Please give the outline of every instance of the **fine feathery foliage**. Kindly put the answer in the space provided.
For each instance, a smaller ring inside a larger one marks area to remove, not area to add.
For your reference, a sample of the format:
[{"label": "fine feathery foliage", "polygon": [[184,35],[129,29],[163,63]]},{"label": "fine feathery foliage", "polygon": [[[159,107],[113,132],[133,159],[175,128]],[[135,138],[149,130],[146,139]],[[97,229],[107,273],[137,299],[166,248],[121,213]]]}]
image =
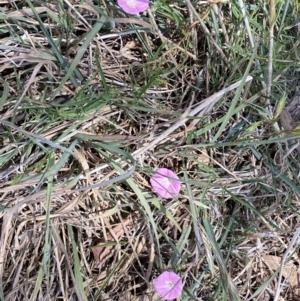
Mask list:
[{"label": "fine feathery foliage", "polygon": [[[71,300],[89,301],[130,300],[158,300],[175,297],[181,300],[275,301],[300,299],[299,219],[300,105],[299,59],[300,49],[300,1],[243,1],[146,0],[50,1],[25,0],[21,1],[0,1],[0,233],[0,301]],[[179,282],[180,286],[174,294],[167,288],[176,287]]]}]

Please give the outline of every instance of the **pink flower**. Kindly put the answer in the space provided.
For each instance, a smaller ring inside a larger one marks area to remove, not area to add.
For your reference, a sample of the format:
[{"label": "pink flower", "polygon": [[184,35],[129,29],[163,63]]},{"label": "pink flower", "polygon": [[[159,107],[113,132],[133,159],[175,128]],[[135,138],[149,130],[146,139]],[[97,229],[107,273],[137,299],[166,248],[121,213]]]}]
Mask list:
[{"label": "pink flower", "polygon": [[180,297],[183,289],[183,283],[180,277],[180,276],[173,272],[168,271],[164,271],[163,273],[159,275],[157,279],[155,280],[154,287],[157,293],[165,300],[172,300],[176,298]]},{"label": "pink flower", "polygon": [[181,186],[178,176],[171,170],[164,168],[159,168],[154,175],[150,178],[150,182],[154,190],[160,197],[165,198],[171,198],[176,197],[179,193]]},{"label": "pink flower", "polygon": [[138,14],[141,12],[143,12],[148,9],[149,4],[149,0],[118,0],[118,4],[126,13],[133,14]]}]

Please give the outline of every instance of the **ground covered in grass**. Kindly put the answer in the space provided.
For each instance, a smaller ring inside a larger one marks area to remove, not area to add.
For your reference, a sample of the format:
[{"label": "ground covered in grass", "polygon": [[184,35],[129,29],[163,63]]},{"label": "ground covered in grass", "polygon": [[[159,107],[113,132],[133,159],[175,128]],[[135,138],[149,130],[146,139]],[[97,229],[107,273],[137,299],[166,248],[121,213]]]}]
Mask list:
[{"label": "ground covered in grass", "polygon": [[[285,301],[299,300],[300,259],[299,254],[300,224],[299,146],[300,86],[299,77],[300,5],[297,0],[277,1],[230,1],[156,0],[150,1],[148,10],[138,15],[126,14],[114,0],[85,1],[61,0],[44,2],[39,0],[9,1],[1,0],[0,5],[0,230],[0,300],[84,300],[162,300],[154,290],[153,281],[165,270],[174,271],[181,277],[184,287],[180,300],[235,300]],[[173,170],[181,181],[181,191],[177,197],[161,199],[151,187],[149,179],[157,169],[163,167]]]}]

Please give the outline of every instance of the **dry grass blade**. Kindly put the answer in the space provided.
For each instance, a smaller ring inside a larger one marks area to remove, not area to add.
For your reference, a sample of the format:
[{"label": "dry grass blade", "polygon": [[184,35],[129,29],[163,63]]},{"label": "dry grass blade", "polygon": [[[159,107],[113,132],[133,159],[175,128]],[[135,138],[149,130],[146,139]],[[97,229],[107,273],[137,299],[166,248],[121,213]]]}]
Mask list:
[{"label": "dry grass blade", "polygon": [[[5,120],[1,120],[0,118],[0,123],[7,126],[12,128],[19,132],[20,132],[32,139],[35,139],[39,142],[35,142],[39,145],[40,145],[39,141],[40,142],[47,144],[51,147],[55,149],[59,149],[72,155],[75,157],[75,156],[70,149],[68,149],[41,136],[37,135],[33,133],[29,133],[28,131],[24,130],[21,128],[16,126],[10,122]],[[73,146],[74,148],[74,145]]]},{"label": "dry grass blade", "polygon": [[[296,280],[299,260],[297,245],[299,240],[300,206],[299,152],[293,150],[299,146],[299,76],[300,4],[296,1],[218,1],[150,1],[146,11],[137,15],[125,13],[116,1],[84,2],[65,0],[43,2],[27,0],[21,3],[17,1],[0,1],[0,225],[0,301],[75,300],[161,300],[154,290],[153,282],[163,270],[172,270],[182,277],[184,288],[180,300],[264,301],[299,300],[300,291]],[[149,179],[160,167],[171,169],[179,178],[182,188],[176,198],[160,199],[152,189]],[[280,117],[283,131],[276,124]]]},{"label": "dry grass blade", "polygon": [[225,55],[223,51],[215,40],[205,24],[197,12],[194,7],[191,3],[190,0],[185,0],[189,8],[193,12],[195,16],[198,20],[204,32],[209,38],[212,43],[217,50],[221,57],[227,65],[229,67],[231,67],[231,65],[229,61]]},{"label": "dry grass blade", "polygon": [[[209,111],[217,101],[227,93],[235,89],[241,85],[239,84],[243,81],[239,81],[205,99],[201,101],[201,103],[194,109],[190,112],[188,113],[189,117],[195,116],[197,114],[201,111],[208,113]],[[172,133],[178,128],[184,124],[190,119],[186,117],[177,122],[158,137],[146,146],[134,153],[133,152],[133,156],[136,158],[140,156],[153,147],[157,146],[156,145],[170,134]],[[245,79],[245,82],[251,81],[253,77],[249,76]]]},{"label": "dry grass blade", "polygon": [[269,97],[271,96],[272,83],[273,75],[273,62],[274,42],[274,28],[276,16],[275,0],[270,0],[270,13],[269,28],[270,32],[269,39],[269,49],[268,68],[268,79],[266,89],[266,96]]},{"label": "dry grass blade", "polygon": [[[274,301],[278,301],[279,300],[282,289],[281,288],[282,283],[281,283],[283,272],[284,274],[284,266],[289,256],[295,252],[295,244],[297,247],[297,241],[299,244],[300,230],[300,226],[295,232],[293,237],[291,241],[282,258],[280,266],[280,270],[278,280],[278,284],[276,289],[276,293],[274,299]],[[298,282],[297,280],[297,285],[299,285]],[[294,284],[294,280],[293,278],[293,282]],[[294,251],[293,249],[294,247]]]}]

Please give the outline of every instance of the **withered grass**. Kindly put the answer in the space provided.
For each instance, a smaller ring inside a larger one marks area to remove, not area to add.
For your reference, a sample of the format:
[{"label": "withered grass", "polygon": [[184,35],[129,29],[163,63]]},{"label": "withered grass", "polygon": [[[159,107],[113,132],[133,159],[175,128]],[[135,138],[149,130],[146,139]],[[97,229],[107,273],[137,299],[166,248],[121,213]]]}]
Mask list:
[{"label": "withered grass", "polygon": [[[160,300],[153,290],[153,280],[164,270],[173,270],[181,276],[186,286],[180,300],[255,300],[259,301],[300,300],[299,218],[299,152],[296,144],[299,128],[282,126],[278,121],[289,100],[300,88],[299,78],[300,4],[296,1],[189,1],[152,1],[149,10],[139,16],[125,15],[114,1],[27,1],[0,1],[0,60],[1,86],[0,93],[0,301],[31,300]],[[171,200],[160,200],[150,188],[149,178],[158,167],[166,167],[176,171],[182,183],[181,195]]]}]

